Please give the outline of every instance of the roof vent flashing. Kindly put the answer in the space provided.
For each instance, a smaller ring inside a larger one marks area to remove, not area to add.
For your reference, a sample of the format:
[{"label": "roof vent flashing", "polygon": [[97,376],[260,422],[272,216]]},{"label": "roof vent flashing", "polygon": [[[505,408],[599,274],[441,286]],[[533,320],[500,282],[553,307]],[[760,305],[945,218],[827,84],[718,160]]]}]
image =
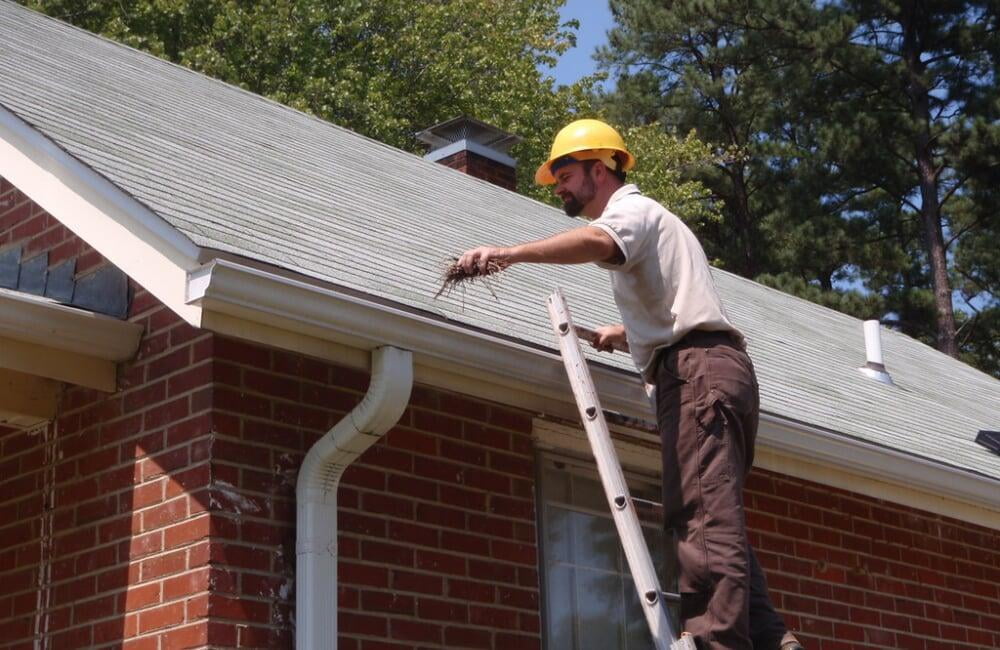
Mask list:
[{"label": "roof vent flashing", "polygon": [[863,323],[867,361],[865,366],[858,368],[863,374],[882,383],[893,386],[894,384],[885,366],[882,351],[880,331],[880,320],[868,320]]}]

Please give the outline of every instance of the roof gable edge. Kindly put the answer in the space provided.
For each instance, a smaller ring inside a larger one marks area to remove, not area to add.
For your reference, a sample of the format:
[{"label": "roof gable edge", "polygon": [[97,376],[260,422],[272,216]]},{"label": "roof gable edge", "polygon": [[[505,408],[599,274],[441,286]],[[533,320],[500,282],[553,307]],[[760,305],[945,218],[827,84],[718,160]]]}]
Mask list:
[{"label": "roof gable edge", "polygon": [[71,155],[42,133],[4,106],[0,104],[0,174],[32,200],[192,325],[199,326],[201,309],[186,302],[186,274],[199,266],[200,248],[146,206],[94,170]]}]

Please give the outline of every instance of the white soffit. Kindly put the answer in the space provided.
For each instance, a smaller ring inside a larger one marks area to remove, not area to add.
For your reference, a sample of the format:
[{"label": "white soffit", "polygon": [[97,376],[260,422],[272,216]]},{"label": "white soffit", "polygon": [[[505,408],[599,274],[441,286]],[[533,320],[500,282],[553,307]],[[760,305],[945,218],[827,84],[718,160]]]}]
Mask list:
[{"label": "white soffit", "polygon": [[[61,385],[56,381],[0,367],[0,424],[17,428],[28,428],[42,424],[54,418],[56,414]],[[0,339],[0,346],[4,345]]]},{"label": "white soffit", "polygon": [[184,302],[187,272],[198,267],[200,248],[142,204],[58,146],[11,111],[0,105],[0,174],[116,266],[139,283],[189,323],[199,326],[200,310]]},{"label": "white soffit", "polygon": [[46,298],[0,289],[0,367],[38,376],[109,391],[115,390],[115,364],[134,357],[143,329],[141,325],[63,305]]}]

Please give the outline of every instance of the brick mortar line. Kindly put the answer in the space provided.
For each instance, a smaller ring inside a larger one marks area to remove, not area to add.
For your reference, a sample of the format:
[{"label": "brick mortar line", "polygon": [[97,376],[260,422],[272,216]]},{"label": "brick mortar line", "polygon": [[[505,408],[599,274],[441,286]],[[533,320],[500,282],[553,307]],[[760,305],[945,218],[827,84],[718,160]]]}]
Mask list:
[{"label": "brick mortar line", "polygon": [[[490,581],[482,578],[476,578],[467,574],[461,575],[446,573],[430,573],[427,569],[415,566],[391,564],[372,560],[365,560],[361,558],[345,558],[339,555],[338,560],[344,560],[352,564],[383,568],[390,570],[399,570],[444,578],[445,579],[456,579],[491,585],[501,586],[518,589],[541,592],[540,586],[533,587],[503,582]],[[533,565],[515,564],[505,562],[489,557],[475,556],[471,558],[466,557],[462,558],[494,563],[502,563],[506,566],[530,570],[535,570],[540,576],[542,572]],[[383,589],[392,589],[388,587]]]},{"label": "brick mortar line", "polygon": [[[469,551],[458,551],[442,546],[431,547],[414,545],[416,543],[381,538],[357,537],[352,533],[345,533],[344,537],[352,539],[367,540],[398,547],[416,550],[429,550],[445,554],[480,560],[487,560],[509,566],[539,570],[535,564],[519,563],[509,560],[498,559],[492,555],[471,555]],[[514,544],[518,544],[535,548],[537,557],[537,547],[530,542],[508,542]],[[367,561],[360,558],[346,558],[350,560]],[[392,566],[402,566],[393,563]]]},{"label": "brick mortar line", "polygon": [[[337,509],[346,512],[366,515],[378,519],[384,519],[395,522],[416,524],[437,530],[456,532],[467,534],[471,534],[488,539],[498,539],[511,542],[511,538],[493,534],[470,530],[466,528],[461,529],[451,528],[443,524],[423,522],[414,515],[414,519],[404,519],[397,515],[389,515],[381,512],[375,513],[359,508],[349,508],[344,505]],[[485,513],[480,510],[463,510],[464,513],[474,513],[488,518],[525,524],[529,525],[537,531],[538,527],[533,517],[522,519],[515,519],[511,517]],[[421,501],[420,504],[439,505],[437,501]],[[526,540],[512,540],[524,544],[528,544]],[[445,508],[459,509],[456,507],[444,505]],[[360,534],[352,531],[351,534]],[[383,539],[373,537],[371,539]]]},{"label": "brick mortar line", "polygon": [[[33,202],[31,198],[26,195],[17,188],[15,187],[0,195],[0,199],[1,199],[9,195],[15,195],[20,194],[23,199],[22,201],[14,203],[10,206],[0,206],[3,210],[0,214],[0,218],[4,217],[25,204]],[[11,226],[9,229],[3,232],[13,231],[18,225],[38,216],[37,214],[32,215],[29,211],[28,217],[25,220],[20,222],[16,225]]]},{"label": "brick mortar line", "polygon": [[[895,560],[865,552],[846,548],[842,546],[833,546],[826,542],[815,540],[804,540],[789,533],[781,533],[760,529],[750,529],[750,532],[766,536],[773,536],[789,540],[800,541],[826,549],[835,549],[842,552],[877,558],[883,561],[908,566],[916,566],[922,569],[940,571],[921,565],[909,564],[901,560]],[[847,534],[869,540],[873,545],[877,544],[895,548],[912,550],[927,557],[938,557],[969,565],[985,567],[996,571],[997,567],[982,561],[976,561],[969,559],[956,559],[952,556],[939,552],[929,551],[920,547],[884,540],[873,540],[865,536],[854,533]],[[977,547],[962,543],[955,543],[969,549],[980,549]]]},{"label": "brick mortar line", "polygon": [[[59,465],[78,461],[82,458],[98,452],[114,449],[157,433],[166,433],[169,428],[212,412],[210,407],[204,409],[191,412],[180,419],[172,421],[149,430],[141,430],[119,440],[95,447],[90,447],[76,454],[59,459]],[[165,447],[145,455],[117,461],[115,465],[104,467],[85,476],[75,475],[64,480],[59,484],[66,486],[78,481],[89,479],[111,471],[124,468],[128,464],[136,464],[167,452],[182,448],[204,437],[218,434],[213,431],[207,431],[203,434]],[[191,397],[191,392],[174,396],[152,404],[144,408],[92,426],[97,427],[116,424],[131,417],[142,414],[151,409],[184,397]],[[67,435],[76,436],[94,432],[87,428]],[[35,473],[37,469],[21,475],[21,477]],[[203,385],[191,390],[194,391],[204,389]],[[1,506],[6,502],[0,502]]]},{"label": "brick mortar line", "polygon": [[[799,616],[822,621],[862,627],[872,627],[871,624],[856,622],[850,619],[846,620],[837,619],[828,617],[821,614],[814,614],[808,613],[785,606],[782,610],[793,613]],[[926,615],[921,616],[898,613],[897,611],[892,611],[880,609],[876,609],[859,605],[847,605],[843,603],[838,603],[845,606],[856,609],[861,609],[879,614],[886,614],[903,618],[909,621],[916,620],[923,621],[928,619]],[[939,624],[963,626],[965,625],[953,622],[939,622]],[[975,628],[989,631],[994,628],[984,626]],[[981,624],[989,624],[991,621],[981,621]],[[823,601],[836,603],[838,601]],[[786,592],[781,592],[776,590],[777,593],[788,593]],[[885,625],[881,623],[878,625]]]},{"label": "brick mortar line", "polygon": [[[448,531],[471,533],[486,537],[493,537],[485,533],[471,531],[467,528],[458,529],[449,527],[443,524],[424,522],[415,516],[411,519],[404,519],[396,515],[387,515],[383,513],[375,513],[357,508],[350,508],[344,507],[343,511],[352,513],[361,514],[376,518],[380,518],[403,523],[415,523],[425,527]],[[532,525],[537,531],[538,527],[533,518],[519,519],[507,516],[496,515],[476,510],[462,510],[464,514],[474,513],[489,518]],[[434,501],[424,501],[420,504],[439,505]],[[521,543],[529,543],[523,540],[516,540]],[[499,539],[511,539],[506,537],[499,537]],[[452,506],[441,506],[447,508]]]},{"label": "brick mortar line", "polygon": [[[429,407],[421,405],[408,406],[413,411],[419,411],[423,413],[427,413],[439,415],[458,421],[462,424],[470,423],[530,438],[530,432],[510,428],[498,423],[489,422],[489,414],[485,420],[459,414],[454,414],[440,408]],[[408,427],[420,431],[426,431],[419,428],[415,425],[407,425]]]},{"label": "brick mortar line", "polygon": [[[463,514],[474,513],[485,517],[498,519],[502,521],[509,521],[521,523],[530,523],[533,527],[538,528],[535,518],[515,518],[514,516],[500,515],[479,510],[472,510],[464,509],[458,506],[453,506],[439,502],[425,501],[420,501],[419,505],[432,505],[455,510],[460,510]],[[389,519],[393,521],[416,523],[429,527],[439,527],[443,525],[422,522],[415,517],[407,520],[395,515],[390,515],[383,513],[375,513],[359,508],[348,508],[345,506],[340,506],[338,510],[342,509],[346,512],[361,514],[373,517]],[[443,530],[457,530],[459,529],[444,527]],[[460,530],[469,530],[465,528]]]},{"label": "brick mortar line", "polygon": [[[399,620],[403,621],[412,620],[422,621],[432,625],[447,626],[460,626],[464,628],[469,628],[478,629],[485,626],[481,624],[443,619],[420,619],[417,615],[405,614],[396,614],[392,612],[379,611],[372,613],[367,613],[361,610],[344,608],[347,612],[364,614],[366,616],[381,618],[385,618],[389,620]],[[510,633],[528,635],[542,635],[541,630],[537,633],[529,631],[519,630],[512,630],[494,627],[485,627],[486,630],[499,634]],[[531,610],[503,608],[506,611],[511,611],[523,614]],[[360,632],[358,636],[368,636]],[[375,637],[384,641],[385,637]]]},{"label": "brick mortar line", "polygon": [[[840,497],[871,508],[882,509],[902,515],[907,515],[980,535],[997,534],[990,529],[957,519],[904,505],[871,497],[859,498],[858,494],[844,490],[836,493]],[[878,525],[906,531],[910,529],[886,523],[880,523],[879,520],[866,517],[853,513],[796,500],[775,492],[765,492],[759,489],[747,488],[750,494],[810,508],[823,512],[831,512],[852,518],[874,523]],[[779,480],[787,480],[786,475],[776,473],[772,475]],[[793,518],[789,515],[782,515],[772,514],[771,516],[786,519]]]},{"label": "brick mortar line", "polygon": [[[402,645],[409,643],[421,643],[420,649],[443,648],[449,648],[442,642],[433,642],[433,645],[428,645],[429,642],[418,642],[407,639],[401,639],[394,637],[377,636],[364,633],[341,633],[338,629],[338,635],[351,639],[363,641],[374,640],[381,644]],[[491,628],[489,629],[493,636],[508,634],[514,636],[521,636],[535,638],[542,638],[542,631],[536,632],[517,630],[512,630]],[[429,622],[428,625],[435,625],[443,629],[447,627],[459,627],[455,624],[448,625],[447,623]],[[463,625],[460,627],[473,627],[471,625]]]},{"label": "brick mortar line", "polygon": [[[871,553],[866,553],[859,551],[847,550],[841,547],[826,546],[813,542],[809,544],[828,550],[832,549],[836,551],[854,555],[861,559],[870,559],[882,562],[892,566],[909,568],[919,572],[924,571],[929,571],[938,575],[949,576],[959,576],[963,579],[977,583],[996,584],[987,578],[973,578],[957,572],[951,572],[922,565],[917,565],[900,560],[893,560]],[[769,551],[765,544],[754,547],[771,555],[813,563],[822,561],[834,567],[852,570],[858,567],[842,564],[833,560],[817,560],[810,558],[804,558],[794,554],[790,554],[778,551]],[[912,580],[880,573],[880,575],[899,581],[913,582]],[[968,562],[975,566],[988,566]]]},{"label": "brick mortar line", "polygon": [[[859,608],[911,618],[919,618],[912,615],[901,613],[895,608],[891,610],[873,608],[869,606],[846,603],[836,600],[831,597],[823,597],[778,589],[772,589],[771,591],[787,596],[812,600],[818,603],[829,603],[838,604],[850,607]],[[885,592],[842,584],[837,584],[836,587],[843,588],[848,588],[864,594],[873,594],[925,605],[931,605],[943,607],[953,610],[967,612],[982,616],[981,611],[940,603],[935,600],[922,600],[911,597],[898,595],[887,596]],[[827,585],[833,585],[833,583],[822,582],[814,579],[809,579],[816,583]],[[768,572],[768,575],[777,574],[781,572]],[[819,615],[810,615],[814,617],[819,617]],[[1000,619],[1000,615],[994,617]],[[979,596],[975,596],[979,598],[986,598]]]},{"label": "brick mortar line", "polygon": [[[129,418],[145,414],[153,409],[183,398],[189,398],[189,408],[191,407],[190,399],[197,390],[204,390],[208,385],[197,386],[189,392],[171,396],[158,401],[143,405],[142,408],[127,412],[108,420],[95,423],[66,435],[73,436],[88,434],[99,435],[100,427],[116,424]],[[214,411],[210,405],[199,410],[191,411],[179,419],[169,421],[151,429],[142,429],[126,438],[97,447],[89,448],[75,455],[64,457],[61,462],[69,461],[94,452],[101,451],[160,432],[165,432],[170,427],[199,415]],[[66,416],[76,415],[73,413]]]},{"label": "brick mortar line", "polygon": [[[93,601],[102,599],[110,596],[119,597],[134,588],[145,587],[158,584],[162,595],[164,583],[168,580],[190,574],[200,570],[206,570],[207,566],[158,579],[153,581],[124,586],[111,591],[101,592],[83,599],[78,599],[56,606],[51,606],[41,611],[53,612],[67,608],[72,608],[89,604]],[[209,590],[201,590],[193,593],[145,605],[139,609],[125,610],[105,617],[71,625],[59,631],[65,631],[77,627],[104,622],[154,609],[160,607],[187,601],[202,595],[209,595],[213,593]]]},{"label": "brick mortar line", "polygon": [[[429,550],[465,560],[485,561],[503,566],[540,572],[535,565],[527,564],[520,564],[505,560],[501,560],[490,556],[481,556],[469,555],[443,549],[429,549],[420,546],[420,550]],[[386,561],[367,560],[362,557],[341,557],[340,560],[347,561],[353,564],[358,564],[366,566],[377,566],[385,568],[393,568],[405,570],[421,570],[415,559],[413,564],[399,564]],[[439,576],[473,580],[475,579],[468,575],[461,576],[449,573],[440,573]],[[487,584],[502,584],[522,589],[532,589],[534,588],[517,585],[510,585],[510,583],[491,582]]]},{"label": "brick mortar line", "polygon": [[[482,443],[467,440],[463,438],[455,438],[443,433],[430,431],[418,428],[412,425],[404,425],[404,427],[418,433],[434,437],[439,440],[453,442],[489,453],[500,454],[534,463],[534,454],[525,454],[511,450],[505,450]],[[489,467],[484,467],[471,462],[455,459],[440,452],[433,455],[407,448],[397,449],[411,454],[415,457],[425,458],[466,465],[470,467],[485,469],[493,472],[516,477],[525,480],[533,480],[533,473],[530,478],[520,474],[513,474]]]},{"label": "brick mortar line", "polygon": [[[934,589],[939,589],[955,593],[967,593],[961,590],[922,582],[916,582],[910,579],[890,575],[883,573],[876,573],[872,575],[909,585],[912,584],[923,586]],[[805,559],[793,555],[779,554],[773,554],[781,557],[785,557],[814,564],[818,562],[817,560]],[[988,580],[982,580],[958,576],[963,579],[972,581],[976,583],[991,585],[996,584]],[[948,576],[957,576],[958,574],[943,572],[923,567],[919,569],[933,571],[939,575]],[[857,567],[850,567],[833,562],[828,562],[829,565],[839,568],[844,568],[850,571]],[[796,575],[773,570],[768,570],[768,576],[771,573],[782,573],[785,575]],[[823,584],[834,585],[841,584],[820,580],[815,580]],[[977,597],[989,600],[988,596],[975,596]],[[912,566],[902,563],[896,563],[902,566]]]},{"label": "brick mortar line", "polygon": [[[134,492],[135,488],[171,479],[168,474],[160,474],[147,480],[111,491],[103,492],[92,499],[71,504],[57,505],[52,512],[56,512],[74,510],[100,499],[113,496],[121,497],[126,492]],[[135,514],[180,498],[192,495],[186,491],[178,496],[163,499],[156,503],[136,509],[132,509],[89,521],[84,524],[73,524],[73,529],[110,522],[130,514]],[[210,459],[199,460],[196,464],[184,466],[182,472],[212,464]],[[80,477],[61,486],[65,488],[81,481],[86,481],[100,474],[96,473],[92,475]],[[128,466],[127,462],[106,469],[111,470],[124,469]],[[32,517],[27,520],[22,520],[12,523],[11,526],[23,525],[25,521],[29,521],[36,518]],[[169,449],[174,450],[184,445],[179,445]],[[147,456],[138,460],[145,460],[153,457]],[[209,488],[212,484],[210,483],[203,488]],[[9,502],[0,502],[1,506]],[[0,527],[0,534],[4,529]],[[158,453],[165,453],[167,450]]]},{"label": "brick mortar line", "polygon": [[[393,594],[403,594],[415,596],[415,600],[424,599],[442,602],[495,609],[510,612],[516,612],[520,613],[536,611],[512,606],[497,602],[486,602],[447,596],[397,590],[392,590]],[[359,590],[359,603],[358,608],[338,604],[338,608],[347,611],[364,613],[368,615],[381,615],[404,618],[418,616],[381,610],[361,610],[360,597],[363,590]],[[370,589],[364,591],[382,593],[377,590]],[[469,622],[470,627],[475,625]]]},{"label": "brick mortar line", "polygon": [[[894,636],[899,635],[937,642],[941,642],[943,637],[932,637],[905,631],[898,631],[882,630]],[[827,636],[823,634],[802,632],[803,635],[807,634],[811,637],[817,638],[823,640],[841,641],[840,637],[832,636]],[[970,646],[974,648],[983,648],[970,641],[960,641],[952,639],[944,639],[948,643],[957,644],[963,646]],[[865,641],[864,646],[881,649],[886,647],[873,642],[869,643]]]},{"label": "brick mortar line", "polygon": [[[387,475],[393,475],[401,477],[411,477],[441,485],[455,486],[462,489],[490,494],[497,494],[485,488],[480,488],[463,483],[447,482],[443,479],[434,478],[419,474],[415,471],[406,474],[398,470],[386,469],[379,465],[365,462],[363,457],[356,463],[364,468],[382,472]],[[495,470],[488,467],[484,468],[473,464],[462,464],[462,469],[482,469],[506,477],[514,478],[533,485],[537,483],[533,477],[505,473],[499,470]],[[505,498],[527,500],[527,498],[509,494],[501,494]],[[362,486],[356,486],[352,484],[345,484],[349,487],[357,489],[366,489]],[[441,460],[441,456],[420,457],[435,460]],[[460,462],[449,459],[443,461],[447,463],[461,464]]]},{"label": "brick mortar line", "polygon": [[[792,516],[780,515],[756,508],[748,508],[746,511],[768,516],[776,520],[795,522],[813,529],[830,530],[839,533],[868,539],[897,546],[916,549],[923,553],[939,555],[950,557],[944,551],[936,551],[915,546],[907,546],[902,542],[887,540],[874,540],[863,533],[857,532],[852,529],[849,531],[825,524],[809,522]],[[954,540],[937,535],[932,538],[938,540],[963,547],[983,551],[993,551],[1000,559],[1000,553],[995,552],[991,546],[981,546],[967,542]],[[868,519],[859,520],[877,526],[889,532],[901,531],[916,536],[927,536],[923,533],[914,533],[911,529],[894,526],[890,524]],[[760,533],[769,533],[783,535],[789,535],[786,533],[775,533],[761,529]]]},{"label": "brick mortar line", "polygon": [[[129,569],[146,561],[160,558],[173,553],[190,550],[197,545],[210,542],[208,538],[202,538],[174,548],[155,552],[137,559],[131,559],[119,561],[112,565],[101,567],[82,574],[75,574],[69,577],[50,583],[53,588],[64,586],[85,578],[96,578],[104,573],[117,569],[124,569],[126,577]],[[145,586],[178,576],[186,572],[190,573],[205,568],[211,568],[211,563],[199,567],[185,569],[177,573],[167,574],[145,581],[141,581],[131,585],[125,585],[111,591],[99,592],[100,596],[95,595],[87,600],[108,595],[132,587]],[[34,588],[26,591],[14,592],[6,595],[12,597],[27,593],[34,593]],[[29,566],[20,567],[17,571],[37,568],[39,564],[33,564]],[[104,544],[103,546],[120,545],[122,541]],[[81,601],[72,601],[59,607],[68,606]],[[0,574],[1,579],[4,574]]]}]

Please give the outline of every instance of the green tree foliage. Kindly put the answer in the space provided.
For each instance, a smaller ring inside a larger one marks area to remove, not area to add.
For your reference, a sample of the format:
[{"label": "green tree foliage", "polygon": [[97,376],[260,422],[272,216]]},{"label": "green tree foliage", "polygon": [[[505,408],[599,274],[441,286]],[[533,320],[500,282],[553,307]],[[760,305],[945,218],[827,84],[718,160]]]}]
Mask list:
[{"label": "green tree foliage", "polygon": [[[656,123],[619,128],[630,150],[637,159],[637,167],[628,173],[627,181],[638,185],[644,194],[667,206],[699,234],[713,227],[721,220],[720,205],[701,183],[690,178],[694,171],[714,164],[716,157],[710,147],[701,141],[691,131],[685,138],[679,138]],[[706,251],[711,256],[713,251]]]},{"label": "green tree foliage", "polygon": [[[996,232],[1000,219],[994,191],[1000,175],[996,152],[1000,149],[1000,79],[996,78],[1000,57],[999,5],[993,0],[943,0],[931,3],[917,1],[851,0],[826,4],[817,13],[833,38],[813,41],[818,80],[814,86],[828,108],[816,114],[823,157],[838,167],[841,190],[861,199],[846,202],[847,210],[859,210],[869,226],[869,236],[894,235],[900,265],[871,264],[865,276],[869,285],[886,293],[888,308],[898,316],[904,328],[935,341],[940,350],[957,357],[962,346],[987,333],[980,322],[963,318],[964,331],[959,331],[953,307],[955,287],[971,296],[977,280],[984,280],[985,267],[997,268],[1000,258],[978,255],[983,235]],[[976,293],[982,305],[997,307],[995,286],[986,281]],[[929,318],[925,296],[930,291]]]},{"label": "green tree foliage", "polygon": [[[616,23],[599,58],[616,77],[617,90],[599,102],[618,121],[637,124],[660,123],[684,133],[692,129],[716,150],[716,164],[694,170],[688,178],[701,180],[722,205],[722,220],[702,233],[724,267],[855,315],[880,316],[884,321],[1000,376],[997,271],[1000,267],[997,189],[1000,180],[999,7],[995,0],[920,2],[913,0],[675,0],[611,0]],[[851,296],[842,287],[860,285],[864,292]],[[954,315],[953,300],[962,308]]]},{"label": "green tree foliage", "polygon": [[[706,234],[719,251],[720,265],[750,278],[775,268],[768,232],[768,220],[782,198],[775,188],[777,183],[789,179],[787,145],[781,130],[789,124],[782,88],[795,79],[795,66],[786,65],[788,45],[771,23],[783,24],[796,10],[798,0],[773,0],[766,2],[683,0],[667,3],[652,0],[612,0],[611,7],[617,25],[609,34],[609,46],[599,53],[603,65],[617,74],[617,88],[614,94],[601,102],[616,121],[643,123],[657,120],[684,133],[694,129],[699,137],[715,146],[716,164],[693,170],[692,177],[702,181],[724,205],[722,220]],[[832,262],[812,271],[810,279],[835,266]],[[818,265],[818,255],[809,261]]]},{"label": "green tree foliage", "polygon": [[525,137],[513,154],[527,164],[520,165],[519,187],[549,200],[549,193],[533,187],[534,162],[546,159],[552,135],[576,113],[589,111],[588,96],[592,78],[570,86],[559,87],[538,69],[550,65],[573,43],[575,24],[560,24],[558,8],[564,0],[450,0],[446,2],[414,2],[407,0],[264,0],[257,2],[235,2],[231,0],[90,0],[22,0],[25,4],[72,23],[333,122],[401,149],[420,151],[414,132],[459,115],[468,115]]}]

